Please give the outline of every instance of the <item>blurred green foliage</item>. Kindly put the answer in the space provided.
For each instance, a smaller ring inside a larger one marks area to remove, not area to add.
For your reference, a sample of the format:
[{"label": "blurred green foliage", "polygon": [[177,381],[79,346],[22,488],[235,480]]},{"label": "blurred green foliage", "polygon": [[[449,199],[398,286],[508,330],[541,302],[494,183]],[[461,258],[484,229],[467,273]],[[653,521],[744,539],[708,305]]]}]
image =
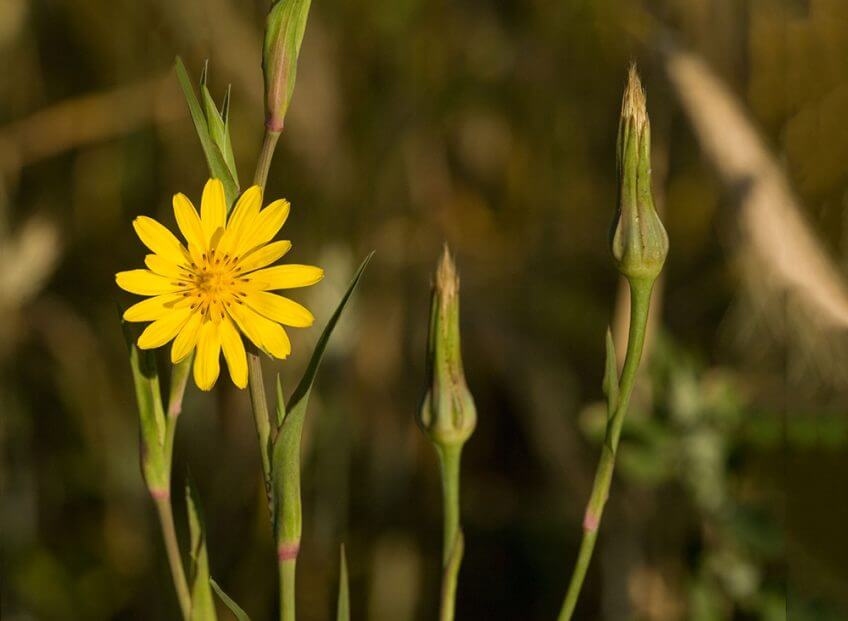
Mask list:
[{"label": "blurred green foliage", "polygon": [[[595,401],[601,396],[604,332],[614,313],[617,281],[605,241],[615,202],[614,145],[621,91],[629,59],[640,61],[654,131],[655,181],[672,247],[658,309],[662,318],[643,390],[625,429],[620,465],[578,619],[784,619],[789,580],[791,619],[838,619],[848,617],[844,478],[848,470],[846,394],[793,376],[781,345],[743,339],[734,318],[747,313],[731,254],[735,204],[709,170],[656,59],[667,36],[705,57],[736,92],[784,165],[818,232],[835,255],[844,255],[846,52],[848,48],[848,7],[839,0],[737,0],[395,1],[315,0],[303,45],[296,90],[269,182],[268,196],[291,199],[292,260],[324,266],[328,278],[302,297],[323,324],[362,255],[377,251],[359,297],[330,345],[305,432],[304,539],[298,578],[301,619],[329,619],[335,606],[339,542],[347,545],[352,619],[433,619],[438,599],[440,500],[434,457],[412,422],[423,386],[429,276],[444,239],[456,251],[462,277],[464,360],[480,418],[462,470],[466,555],[460,580],[458,619],[552,619],[570,571],[597,452]],[[262,133],[261,30],[268,4],[260,0],[0,0],[0,244],[2,276],[0,342],[0,553],[0,612],[4,620],[173,619],[178,614],[155,517],[139,472],[137,416],[116,307],[115,271],[138,264],[144,253],[129,224],[140,213],[171,223],[170,196],[178,190],[197,197],[208,173],[171,66],[179,53],[194,74],[210,59],[209,88],[217,102],[232,83],[229,120],[235,159],[242,171],[253,169]],[[271,618],[275,578],[253,427],[245,394],[224,383],[210,396],[189,388],[177,438],[177,490],[189,465],[203,501],[211,572],[254,619]],[[294,356],[276,367],[291,384],[299,376],[318,329],[293,334]]]}]

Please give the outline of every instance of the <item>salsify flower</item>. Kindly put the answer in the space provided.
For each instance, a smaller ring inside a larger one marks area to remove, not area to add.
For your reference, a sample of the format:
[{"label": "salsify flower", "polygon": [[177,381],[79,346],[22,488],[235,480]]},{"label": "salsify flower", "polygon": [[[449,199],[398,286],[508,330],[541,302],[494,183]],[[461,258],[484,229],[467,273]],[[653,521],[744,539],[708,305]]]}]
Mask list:
[{"label": "salsify flower", "polygon": [[138,347],[145,350],[160,347],[173,340],[170,352],[172,362],[176,364],[196,350],[193,368],[194,383],[202,390],[210,390],[218,379],[222,351],[234,385],[244,389],[248,381],[246,353],[242,335],[271,356],[284,360],[291,352],[291,344],[283,326],[306,327],[313,323],[313,315],[303,306],[271,291],[308,286],[322,280],[323,270],[315,266],[287,264],[268,267],[288,252],[291,241],[272,241],[287,219],[290,207],[287,200],[276,200],[261,210],[262,190],[255,185],[241,194],[228,219],[223,184],[217,179],[210,179],[204,187],[199,215],[190,200],[183,193],[173,196],[173,207],[178,227],[186,242],[185,246],[164,226],[152,218],[140,216],[132,223],[140,239],[153,252],[145,257],[146,268],[120,272],[115,276],[118,286],[131,293],[150,297],[128,308],[122,316],[129,322],[151,322],[138,338]]}]

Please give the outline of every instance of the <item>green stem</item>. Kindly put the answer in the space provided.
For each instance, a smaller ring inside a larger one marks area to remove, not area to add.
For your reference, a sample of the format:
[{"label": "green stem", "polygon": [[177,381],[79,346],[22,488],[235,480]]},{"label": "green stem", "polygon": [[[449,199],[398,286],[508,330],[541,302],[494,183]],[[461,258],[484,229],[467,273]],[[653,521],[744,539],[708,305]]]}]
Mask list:
[{"label": "green stem", "polygon": [[260,186],[264,191],[272,158],[278,141],[280,136],[280,132],[266,130],[254,177],[254,184]]},{"label": "green stem", "polygon": [[459,529],[455,542],[451,556],[447,563],[443,569],[443,574],[441,592],[440,621],[453,621],[455,613],[455,607],[458,576],[464,552],[464,537],[462,531]]},{"label": "green stem", "polygon": [[169,395],[167,416],[170,418],[176,418],[181,412],[183,399],[194,358],[193,353],[184,360],[173,366]]},{"label": "green stem", "polygon": [[608,422],[604,442],[583,524],[583,534],[578,555],[558,621],[569,621],[574,611],[591,559],[601,519],[610,488],[621,431],[640,362],[644,345],[653,280],[648,281],[635,279],[630,281],[631,311],[627,350],[619,384],[619,399],[612,416]]},{"label": "green stem", "polygon": [[178,419],[178,414],[173,414],[168,416],[165,429],[164,448],[163,450],[166,470],[170,479],[172,468],[173,450]]},{"label": "green stem", "polygon": [[[273,516],[272,483],[271,479],[270,446],[270,438],[271,428],[261,360],[258,350],[252,346],[247,351],[248,373],[248,385],[251,403],[251,407],[254,417],[261,457],[266,496],[269,508],[269,516]],[[271,163],[280,132],[266,130],[254,177],[254,183],[264,191]]]},{"label": "green stem", "polygon": [[[173,516],[173,509],[170,496],[170,481],[164,491],[154,494],[154,498],[173,580],[183,617],[186,621],[190,618],[191,598],[179,548]],[[172,467],[174,441],[182,401],[192,357],[183,362],[174,366],[169,397],[167,417],[165,421],[165,436],[163,440],[163,448],[165,467],[169,480]],[[157,390],[155,401],[161,409],[161,399]]]},{"label": "green stem", "polygon": [[[271,461],[271,426],[262,368],[262,364],[258,350],[252,346],[247,352],[248,366],[248,380],[251,404],[256,426],[269,511],[269,516],[274,520],[274,506]],[[299,540],[289,545],[279,545],[278,551],[279,603],[279,617],[281,621],[295,621],[295,587],[296,561],[299,545]],[[264,191],[267,181],[268,173],[280,132],[266,130],[254,177],[254,183]]]},{"label": "green stem", "polygon": [[295,612],[295,586],[296,564],[296,558],[281,560],[279,563],[280,611],[280,621],[295,621],[296,617]]},{"label": "green stem", "polygon": [[443,534],[443,567],[448,565],[459,528],[459,476],[462,445],[455,446],[442,446],[438,448],[442,484],[444,529]]},{"label": "green stem", "polygon": [[265,390],[261,359],[258,351],[252,344],[248,349],[247,355],[248,369],[248,385],[252,412],[254,416],[261,459],[266,496],[269,508],[269,516],[272,515],[273,505],[271,496],[272,492],[270,453],[270,422],[268,404]]},{"label": "green stem", "polygon": [[460,511],[459,507],[460,487],[460,468],[462,445],[438,446],[443,497],[443,567],[440,621],[452,621],[454,617],[457,581],[463,553],[464,543],[460,527]]},{"label": "green stem", "polygon": [[161,528],[175,588],[184,620],[189,621],[191,612],[191,599],[177,539],[170,495],[161,495],[154,498],[158,513]]}]

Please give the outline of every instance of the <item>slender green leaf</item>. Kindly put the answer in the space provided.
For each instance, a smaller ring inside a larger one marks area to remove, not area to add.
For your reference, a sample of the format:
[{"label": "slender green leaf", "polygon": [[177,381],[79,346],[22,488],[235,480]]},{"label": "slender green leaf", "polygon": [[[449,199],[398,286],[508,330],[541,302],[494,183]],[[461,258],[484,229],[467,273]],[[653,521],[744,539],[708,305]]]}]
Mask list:
[{"label": "slender green leaf", "polygon": [[210,583],[216,594],[232,613],[238,621],[250,621],[250,618],[244,610],[231,598],[227,595],[216,581],[212,578],[210,578]]},{"label": "slender green leaf", "polygon": [[188,516],[190,540],[191,567],[190,574],[192,607],[191,612],[191,621],[216,621],[217,617],[210,584],[210,579],[206,540],[205,525],[197,491],[189,475],[186,486],[186,503]]},{"label": "slender green leaf", "polygon": [[221,117],[224,123],[224,130],[225,142],[223,148],[223,152],[225,160],[229,166],[235,182],[236,186],[240,186],[234,156],[230,131],[229,118],[229,114],[232,88],[230,83],[227,88],[221,108]]},{"label": "slender green leaf", "polygon": [[224,122],[210,93],[206,85],[202,85],[200,88],[205,117],[211,139],[220,147],[225,143],[225,127]]},{"label": "slender green leaf", "polygon": [[349,583],[345,549],[344,543],[340,548],[340,564],[339,585],[337,609],[337,621],[350,621]]},{"label": "slender green leaf", "polygon": [[139,349],[136,345],[137,334],[133,325],[121,320],[123,332],[129,350],[130,362],[136,396],[140,427],[142,472],[149,488],[163,491],[168,489],[169,481],[168,470],[163,449],[166,424],[164,415],[157,367],[155,357],[152,351]]},{"label": "slender green leaf", "polygon": [[211,138],[205,116],[196,95],[185,67],[180,57],[177,57],[175,63],[178,78],[186,100],[194,125],[211,170],[212,164],[209,153],[209,147],[211,142]]},{"label": "slender green leaf", "polygon": [[603,380],[603,392],[607,399],[607,409],[608,419],[612,417],[618,405],[619,389],[617,364],[615,348],[611,330],[608,328],[605,339],[605,370]]},{"label": "slender green leaf", "polygon": [[214,144],[218,149],[222,156],[230,174],[237,186],[238,180],[232,147],[227,125],[217,107],[206,85],[202,85],[201,90],[207,124],[210,136]]},{"label": "slender green leaf", "polygon": [[208,74],[209,62],[208,58],[204,60],[203,66],[199,80],[199,84],[201,89],[206,86],[208,78]]},{"label": "slender green leaf", "polygon": [[282,425],[286,414],[286,404],[279,374],[276,374],[276,421],[278,429]]},{"label": "slender green leaf", "polygon": [[130,323],[122,320],[122,329],[130,354],[131,365],[140,415],[145,418],[145,425],[149,425],[152,435],[160,444],[164,442],[165,426],[164,412],[161,397],[158,369],[154,353],[150,350],[141,350],[136,346],[137,330]]},{"label": "slender green leaf", "polygon": [[202,148],[207,161],[210,175],[221,180],[224,187],[229,210],[239,191],[237,179],[231,174],[222,152],[213,139],[207,119],[198,100],[191,82],[182,60],[178,56],[175,63],[178,79],[182,88]]},{"label": "slender green leaf", "polygon": [[189,356],[173,366],[170,380],[170,384],[167,414],[169,418],[178,416],[181,412],[183,398],[193,363],[194,357],[193,351]]},{"label": "slender green leaf", "polygon": [[232,85],[229,84],[222,104],[221,111],[221,115],[225,125],[228,133],[229,131],[229,113],[231,98]]},{"label": "slender green leaf", "polygon": [[343,296],[316,344],[306,370],[291,398],[289,410],[293,411],[300,406],[302,402],[308,399],[313,383],[331,335],[361,277],[374,254],[373,250],[362,262],[356,272],[347,290]]},{"label": "slender green leaf", "polygon": [[318,368],[330,337],[337,323],[373,254],[373,251],[362,262],[319,338],[314,349],[307,368],[290,401],[272,449],[272,475],[275,501],[274,524],[277,542],[299,542],[302,528],[302,520],[300,490],[300,442],[308,401]]}]

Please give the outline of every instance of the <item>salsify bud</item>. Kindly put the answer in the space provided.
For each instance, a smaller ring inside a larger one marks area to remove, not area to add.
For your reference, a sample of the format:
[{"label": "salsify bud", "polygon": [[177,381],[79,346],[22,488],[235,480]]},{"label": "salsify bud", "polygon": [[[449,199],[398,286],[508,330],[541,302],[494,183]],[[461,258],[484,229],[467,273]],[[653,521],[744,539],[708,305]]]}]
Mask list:
[{"label": "salsify bud", "polygon": [[476,407],[466,384],[462,362],[459,322],[459,277],[447,246],[445,246],[432,287],[427,358],[427,378],[429,383],[418,418],[419,425],[431,441],[439,447],[460,446],[470,437],[476,425]]},{"label": "salsify bud", "polygon": [[265,93],[266,127],[269,131],[282,132],[285,117],[294,89],[298,57],[307,21],[311,0],[277,0],[272,6],[267,18],[263,54],[263,66]]},{"label": "salsify bud", "polygon": [[619,272],[629,279],[653,281],[661,271],[667,255],[669,246],[668,236],[654,206],[651,185],[650,124],[647,113],[645,96],[635,65],[631,65],[623,98],[617,145],[617,156],[619,203],[611,231],[611,250]]}]

